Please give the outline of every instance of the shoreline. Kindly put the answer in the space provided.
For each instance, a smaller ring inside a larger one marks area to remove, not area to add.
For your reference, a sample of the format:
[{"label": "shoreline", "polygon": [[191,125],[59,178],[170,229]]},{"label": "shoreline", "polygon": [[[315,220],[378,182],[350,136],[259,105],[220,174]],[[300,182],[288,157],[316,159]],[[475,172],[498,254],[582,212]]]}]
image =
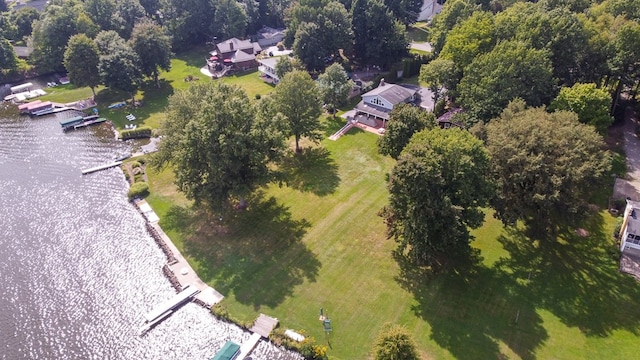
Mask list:
[{"label": "shoreline", "polygon": [[224,296],[201,280],[185,259],[172,241],[159,225],[159,218],[150,206],[145,200],[134,200],[133,203],[136,208],[141,214],[145,220],[145,224],[147,231],[165,255],[167,262],[162,268],[163,273],[177,292],[180,292],[187,284],[194,286],[201,291],[193,298],[193,302],[210,310],[212,306],[220,302]]}]

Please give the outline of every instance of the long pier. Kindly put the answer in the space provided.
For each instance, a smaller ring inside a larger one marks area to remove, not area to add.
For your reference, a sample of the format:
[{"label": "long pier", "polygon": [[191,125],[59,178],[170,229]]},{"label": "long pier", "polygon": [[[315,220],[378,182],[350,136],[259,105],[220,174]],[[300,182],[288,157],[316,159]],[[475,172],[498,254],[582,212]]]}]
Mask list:
[{"label": "long pier", "polygon": [[196,294],[201,291],[194,286],[186,286],[184,290],[177,294],[172,298],[166,301],[158,306],[150,312],[144,315],[147,322],[152,322],[161,317],[166,317],[165,313],[173,310],[179,306],[192,299]]},{"label": "long pier", "polygon": [[122,163],[122,161],[116,161],[111,163],[110,163],[90,168],[82,170],[82,174],[84,175],[88,174],[102,170],[108,169],[114,167],[120,166]]}]

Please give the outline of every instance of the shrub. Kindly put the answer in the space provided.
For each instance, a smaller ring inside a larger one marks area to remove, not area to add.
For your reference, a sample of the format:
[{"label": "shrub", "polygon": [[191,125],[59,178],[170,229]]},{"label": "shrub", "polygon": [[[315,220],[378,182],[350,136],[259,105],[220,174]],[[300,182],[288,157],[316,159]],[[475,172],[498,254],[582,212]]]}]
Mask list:
[{"label": "shrub", "polygon": [[139,197],[144,197],[148,195],[149,193],[149,188],[147,183],[145,182],[136,182],[130,188],[128,193],[128,197],[130,200]]},{"label": "shrub", "polygon": [[260,94],[256,94],[255,97],[256,100],[260,100],[261,99],[261,95]]},{"label": "shrub", "polygon": [[141,163],[137,161],[134,161],[130,163],[131,168],[137,168],[141,167]]},{"label": "shrub", "polygon": [[284,51],[285,50],[285,46],[284,46],[283,42],[278,42],[276,46],[278,47],[276,48],[280,51]]},{"label": "shrub", "polygon": [[120,135],[121,135],[122,140],[125,140],[137,138],[150,138],[152,134],[152,129],[148,127],[139,127],[139,128],[128,130],[123,130]]},{"label": "shrub", "polygon": [[436,117],[436,118],[442,116],[445,112],[446,101],[445,99],[441,99],[435,104],[434,113]]},{"label": "shrub", "polygon": [[407,330],[403,326],[391,324],[385,324],[376,342],[373,353],[376,360],[391,360],[395,359],[414,360],[419,359],[417,353],[415,344]]}]

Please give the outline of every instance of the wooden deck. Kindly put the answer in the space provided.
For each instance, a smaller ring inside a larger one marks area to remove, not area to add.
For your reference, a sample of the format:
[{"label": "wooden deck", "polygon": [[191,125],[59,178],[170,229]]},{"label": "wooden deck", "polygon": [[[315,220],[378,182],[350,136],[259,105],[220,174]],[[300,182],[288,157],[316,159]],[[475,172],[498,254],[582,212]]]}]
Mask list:
[{"label": "wooden deck", "polygon": [[278,319],[262,314],[261,313],[254,323],[253,327],[249,329],[250,331],[258,334],[267,339],[271,331],[275,328],[278,323]]}]

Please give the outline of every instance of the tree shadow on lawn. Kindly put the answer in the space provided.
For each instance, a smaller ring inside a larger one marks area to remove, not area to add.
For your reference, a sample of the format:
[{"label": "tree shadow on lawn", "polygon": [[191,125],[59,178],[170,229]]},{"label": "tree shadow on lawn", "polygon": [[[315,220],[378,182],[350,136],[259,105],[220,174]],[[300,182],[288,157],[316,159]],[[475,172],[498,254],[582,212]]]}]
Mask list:
[{"label": "tree shadow on lawn", "polygon": [[340,178],[338,174],[338,167],[330,152],[323,146],[318,148],[307,148],[303,149],[302,153],[285,158],[281,165],[280,169],[282,176],[282,181],[288,186],[294,189],[305,192],[311,192],[319,196],[325,196],[334,192],[340,182]]},{"label": "tree shadow on lawn", "polygon": [[530,290],[535,297],[536,306],[547,309],[560,319],[567,326],[579,328],[586,336],[597,337],[608,337],[616,330],[625,330],[640,336],[640,286],[634,278],[619,271],[619,255],[608,229],[603,228],[604,220],[601,213],[595,213],[585,220],[582,226],[590,234],[585,237],[580,236],[572,229],[564,228],[556,241],[541,240],[534,242],[524,236],[521,231],[512,229],[498,239],[510,254],[510,258],[502,259],[495,265],[503,269],[510,269],[521,278],[526,273],[531,272]]},{"label": "tree shadow on lawn", "polygon": [[263,306],[275,307],[292,294],[295,286],[307,281],[315,281],[321,264],[317,258],[301,240],[310,224],[305,220],[295,220],[285,206],[278,204],[274,197],[266,198],[259,192],[248,199],[249,207],[246,211],[235,211],[229,214],[220,222],[218,215],[178,208],[172,208],[167,215],[167,226],[183,227],[184,247],[185,254],[197,262],[199,277],[225,295],[234,294],[237,301],[243,304],[250,305],[257,311]]},{"label": "tree shadow on lawn", "polygon": [[498,340],[503,342],[522,359],[535,359],[535,351],[549,336],[542,326],[543,322],[530,299],[532,294],[521,281],[509,273],[483,266],[477,258],[466,264],[461,263],[454,268],[439,274],[433,274],[430,270],[418,268],[401,254],[394,254],[402,272],[396,279],[402,287],[412,292],[417,303],[411,307],[415,314],[429,323],[431,327],[431,339],[450,352],[456,359],[504,359],[509,357],[501,352]]}]

